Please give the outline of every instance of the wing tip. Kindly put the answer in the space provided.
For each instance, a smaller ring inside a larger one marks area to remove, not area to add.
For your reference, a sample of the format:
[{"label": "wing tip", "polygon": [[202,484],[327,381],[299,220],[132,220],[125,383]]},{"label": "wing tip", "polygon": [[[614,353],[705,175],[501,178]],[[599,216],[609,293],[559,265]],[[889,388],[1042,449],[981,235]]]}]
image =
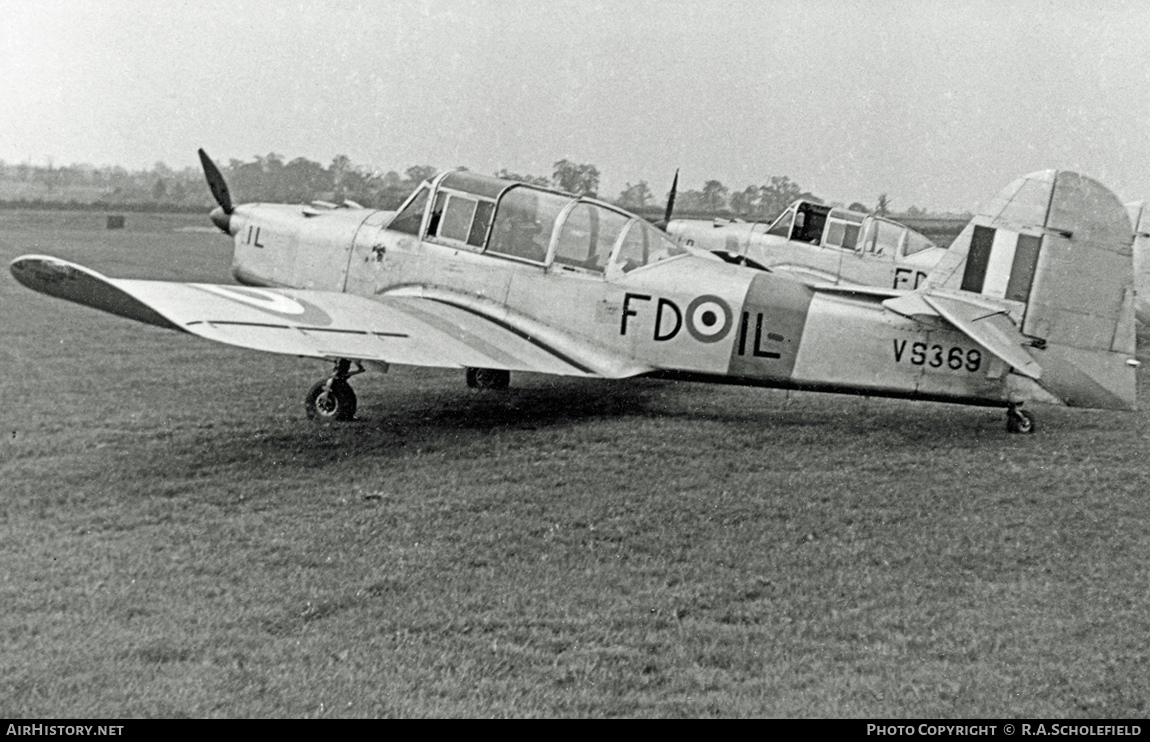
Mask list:
[{"label": "wing tip", "polygon": [[180,331],[184,329],[145,303],[127,292],[106,276],[78,264],[50,256],[40,255],[26,255],[15,258],[10,264],[10,271],[17,281],[33,291],[145,323]]}]

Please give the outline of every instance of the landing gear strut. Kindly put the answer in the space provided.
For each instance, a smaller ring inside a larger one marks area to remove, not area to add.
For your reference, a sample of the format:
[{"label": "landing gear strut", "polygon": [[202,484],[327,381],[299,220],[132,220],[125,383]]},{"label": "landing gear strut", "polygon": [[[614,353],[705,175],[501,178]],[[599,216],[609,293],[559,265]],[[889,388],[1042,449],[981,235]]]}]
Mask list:
[{"label": "landing gear strut", "polygon": [[1006,428],[1009,433],[1022,434],[1033,434],[1035,430],[1035,423],[1033,414],[1027,411],[1020,409],[1018,406],[1014,405],[1007,410],[1007,423]]},{"label": "landing gear strut", "polygon": [[469,388],[480,389],[501,390],[509,387],[510,371],[498,369],[466,368],[466,383]]},{"label": "landing gear strut", "polygon": [[357,397],[347,381],[349,377],[364,371],[363,365],[356,361],[356,370],[351,370],[351,362],[345,359],[341,359],[335,362],[332,376],[313,385],[306,396],[304,401],[307,418],[323,422],[344,421],[353,419],[357,406]]}]

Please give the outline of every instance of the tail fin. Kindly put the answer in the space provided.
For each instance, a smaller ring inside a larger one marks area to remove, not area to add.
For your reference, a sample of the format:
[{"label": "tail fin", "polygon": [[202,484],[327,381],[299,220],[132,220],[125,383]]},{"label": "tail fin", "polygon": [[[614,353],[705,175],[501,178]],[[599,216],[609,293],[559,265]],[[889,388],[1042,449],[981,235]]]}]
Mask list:
[{"label": "tail fin", "polygon": [[1134,280],[1131,225],[1124,206],[1111,191],[1093,179],[1072,172],[1048,170],[1030,174],[1012,183],[970,222],[926,281],[927,288],[969,297],[973,293],[1003,309],[1026,339],[1026,350],[1041,368],[1041,385],[1067,405],[1132,410],[1135,404],[1134,349]]}]

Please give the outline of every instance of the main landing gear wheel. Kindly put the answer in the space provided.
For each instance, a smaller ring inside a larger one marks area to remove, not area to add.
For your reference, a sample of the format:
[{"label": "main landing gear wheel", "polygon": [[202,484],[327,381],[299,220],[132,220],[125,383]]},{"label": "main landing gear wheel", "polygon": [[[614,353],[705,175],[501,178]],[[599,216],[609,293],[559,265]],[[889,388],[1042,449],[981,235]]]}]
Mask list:
[{"label": "main landing gear wheel", "polygon": [[466,382],[468,387],[478,389],[502,390],[508,388],[510,380],[510,372],[506,370],[475,368],[466,368]]},{"label": "main landing gear wheel", "polygon": [[1012,406],[1007,413],[1007,424],[1006,428],[1009,433],[1020,434],[1033,434],[1035,430],[1035,420],[1033,414],[1029,412]]},{"label": "main landing gear wheel", "polygon": [[347,421],[353,419],[357,405],[357,399],[355,393],[346,380],[332,378],[318,382],[312,386],[305,398],[305,408],[309,418],[323,422],[332,421]]},{"label": "main landing gear wheel", "polygon": [[357,363],[357,371],[350,371],[350,361],[341,360],[337,362],[332,376],[313,385],[304,399],[305,408],[308,418],[322,422],[347,421],[353,419],[357,408],[357,396],[346,379],[365,370]]}]

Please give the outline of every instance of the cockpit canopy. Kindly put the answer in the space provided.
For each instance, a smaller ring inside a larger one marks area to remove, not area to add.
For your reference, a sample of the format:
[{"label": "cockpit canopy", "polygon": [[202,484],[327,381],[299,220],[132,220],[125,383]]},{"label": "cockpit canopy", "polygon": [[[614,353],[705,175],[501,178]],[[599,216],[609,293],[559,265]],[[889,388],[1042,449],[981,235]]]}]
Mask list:
[{"label": "cockpit canopy", "polygon": [[897,256],[906,257],[937,246],[923,235],[897,222],[877,216],[800,200],[792,204],[770,225],[755,224],[751,233],[762,233],[822,246],[862,252],[880,256]]},{"label": "cockpit canopy", "polygon": [[570,271],[619,275],[688,252],[646,221],[595,199],[581,198],[522,183],[461,171],[450,171],[423,185],[406,201],[387,229],[408,233],[432,243]]}]

